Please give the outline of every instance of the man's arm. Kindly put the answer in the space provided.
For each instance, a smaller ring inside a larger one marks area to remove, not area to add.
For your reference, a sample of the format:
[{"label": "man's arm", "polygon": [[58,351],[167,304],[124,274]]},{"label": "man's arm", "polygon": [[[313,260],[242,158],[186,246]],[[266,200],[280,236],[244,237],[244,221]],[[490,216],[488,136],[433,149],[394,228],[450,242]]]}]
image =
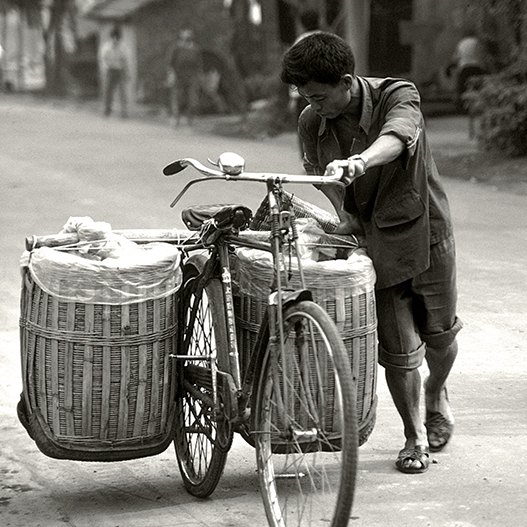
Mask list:
[{"label": "man's arm", "polygon": [[[314,185],[319,190],[321,190],[328,199],[333,207],[339,219],[340,223],[335,232],[337,234],[360,234],[363,230],[359,221],[355,216],[344,210],[344,201],[346,190],[342,186],[328,185]],[[299,118],[298,133],[303,146],[304,154],[303,162],[306,173],[314,175],[322,175],[324,172],[324,167],[320,167],[318,163],[316,135],[310,132],[306,124],[306,116]]]},{"label": "man's arm", "polygon": [[406,148],[405,143],[395,135],[390,134],[380,136],[365,150],[358,156],[352,156],[347,159],[333,161],[327,165],[325,175],[332,175],[336,173],[337,168],[342,167],[348,168],[348,173],[342,177],[342,182],[348,185],[355,179],[363,175],[369,167],[386,165],[398,158]]},{"label": "man's arm", "polygon": [[339,224],[334,232],[336,234],[363,234],[363,229],[358,218],[344,209],[345,188],[334,185],[324,185],[319,187],[318,187],[328,199],[332,205],[339,219]]},{"label": "man's arm", "polygon": [[[366,170],[373,166],[380,166],[389,163],[399,157],[406,147],[405,143],[395,135],[390,134],[380,136],[365,150],[358,156],[353,156],[344,160],[336,160],[328,164],[326,168],[325,175],[330,175],[334,174],[338,167],[343,167],[348,168],[348,172],[340,180],[347,186],[351,184],[353,180],[365,174]],[[340,220],[340,223],[336,231],[337,234],[362,233],[362,228],[358,219],[343,209],[345,190],[339,187],[329,186],[320,188],[332,204],[335,209]]]}]

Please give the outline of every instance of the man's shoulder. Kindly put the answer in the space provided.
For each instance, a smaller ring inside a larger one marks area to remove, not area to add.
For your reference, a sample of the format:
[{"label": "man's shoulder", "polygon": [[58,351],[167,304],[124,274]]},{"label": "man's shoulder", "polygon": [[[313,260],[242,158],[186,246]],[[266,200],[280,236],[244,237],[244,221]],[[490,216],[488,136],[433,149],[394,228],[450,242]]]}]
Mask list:
[{"label": "man's shoulder", "polygon": [[394,77],[385,77],[381,78],[375,77],[361,77],[362,80],[367,84],[374,90],[379,91],[384,91],[390,89],[395,89],[403,87],[416,88],[415,84],[411,81],[407,79]]},{"label": "man's shoulder", "polygon": [[371,99],[374,106],[381,102],[396,101],[404,101],[409,100],[416,101],[420,101],[420,94],[415,84],[411,81],[403,78],[389,77],[384,78],[364,77],[360,77],[367,89],[365,97]]},{"label": "man's shoulder", "polygon": [[298,121],[299,127],[305,129],[309,131],[317,132],[321,122],[321,118],[313,109],[310,105],[309,105],[304,108],[299,117]]}]

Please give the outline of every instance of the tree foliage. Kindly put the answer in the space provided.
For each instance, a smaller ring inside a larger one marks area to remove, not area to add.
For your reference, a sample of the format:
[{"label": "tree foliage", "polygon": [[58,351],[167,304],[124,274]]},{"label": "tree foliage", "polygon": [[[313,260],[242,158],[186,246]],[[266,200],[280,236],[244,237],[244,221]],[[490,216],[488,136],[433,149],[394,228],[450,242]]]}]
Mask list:
[{"label": "tree foliage", "polygon": [[471,113],[476,116],[478,125],[476,132],[477,139],[486,150],[498,151],[510,156],[527,156],[527,54],[523,52],[517,54],[516,58],[500,71],[483,77],[478,85],[468,92],[466,96]]},{"label": "tree foliage", "polygon": [[476,137],[484,149],[498,151],[511,156],[527,156],[527,92],[525,88],[527,81],[527,9],[524,0],[501,0],[497,2],[490,0],[482,0],[485,17],[481,33],[482,41],[492,45],[490,49],[494,62],[495,70],[474,83],[471,90],[466,94],[466,100],[469,110],[477,119]]}]

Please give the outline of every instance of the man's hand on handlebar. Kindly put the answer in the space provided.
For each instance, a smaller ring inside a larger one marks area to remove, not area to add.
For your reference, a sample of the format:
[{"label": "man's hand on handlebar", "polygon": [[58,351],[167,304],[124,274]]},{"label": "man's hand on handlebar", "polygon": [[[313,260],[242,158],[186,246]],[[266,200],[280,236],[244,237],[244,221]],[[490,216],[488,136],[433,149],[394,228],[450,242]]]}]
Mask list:
[{"label": "man's hand on handlebar", "polygon": [[358,177],[362,176],[366,172],[367,166],[366,160],[361,156],[352,156],[347,159],[337,159],[327,164],[324,176],[334,176],[340,170],[346,169],[340,179],[340,180],[344,185],[348,186]]}]

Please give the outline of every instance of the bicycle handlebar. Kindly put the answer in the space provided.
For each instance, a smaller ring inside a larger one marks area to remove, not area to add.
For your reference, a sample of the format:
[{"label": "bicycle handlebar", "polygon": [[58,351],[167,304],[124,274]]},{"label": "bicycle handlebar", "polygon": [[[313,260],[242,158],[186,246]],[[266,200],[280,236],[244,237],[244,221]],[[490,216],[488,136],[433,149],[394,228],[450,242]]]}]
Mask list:
[{"label": "bicycle handlebar", "polygon": [[344,185],[340,180],[343,173],[342,167],[336,174],[329,176],[303,175],[296,175],[276,173],[258,173],[244,172],[245,161],[241,157],[236,154],[230,153],[224,153],[220,157],[217,163],[208,160],[220,169],[213,169],[205,166],[197,160],[190,158],[179,159],[168,165],[163,169],[163,173],[167,176],[173,175],[180,172],[190,165],[206,177],[190,180],[169,206],[174,207],[181,197],[185,194],[189,187],[196,183],[209,180],[241,181],[264,182],[273,181],[277,183],[289,183],[323,185]]}]

